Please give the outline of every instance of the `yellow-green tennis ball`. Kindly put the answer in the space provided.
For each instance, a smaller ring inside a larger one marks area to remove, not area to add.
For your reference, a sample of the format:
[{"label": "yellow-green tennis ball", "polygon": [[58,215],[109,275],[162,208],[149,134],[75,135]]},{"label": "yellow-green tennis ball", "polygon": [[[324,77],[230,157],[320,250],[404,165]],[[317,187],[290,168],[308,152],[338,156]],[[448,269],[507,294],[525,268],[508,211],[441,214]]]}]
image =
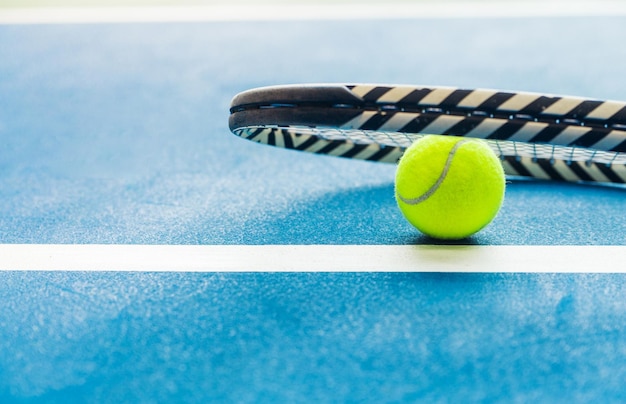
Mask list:
[{"label": "yellow-green tennis ball", "polygon": [[484,141],[474,139],[431,135],[420,139],[410,146],[400,160],[397,168],[395,184],[395,193],[398,206],[408,221],[425,235],[440,239],[463,239],[477,232],[491,222],[498,212],[503,201],[505,190],[505,176],[500,160]]}]

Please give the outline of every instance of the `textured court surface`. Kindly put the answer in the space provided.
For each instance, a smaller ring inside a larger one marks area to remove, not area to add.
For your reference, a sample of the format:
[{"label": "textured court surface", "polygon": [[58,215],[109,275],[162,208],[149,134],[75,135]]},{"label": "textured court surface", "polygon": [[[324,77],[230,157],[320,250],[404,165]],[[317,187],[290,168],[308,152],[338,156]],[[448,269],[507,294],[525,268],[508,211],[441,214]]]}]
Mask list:
[{"label": "textured court surface", "polygon": [[[444,19],[334,21],[123,24],[0,25],[0,243],[46,244],[331,244],[391,245],[434,242],[417,235],[398,213],[393,198],[393,167],[307,155],[251,144],[228,133],[228,106],[233,94],[255,86],[309,82],[359,82],[428,84],[538,91],[618,100],[626,98],[625,22],[624,17],[558,18]],[[620,274],[243,273],[4,272],[0,273],[0,292],[5,308],[0,315],[0,397],[3,402],[133,401],[138,402],[222,400],[242,402],[299,401],[623,401],[626,353],[626,278]],[[508,185],[506,204],[492,226],[465,243],[473,245],[626,245],[626,192],[623,188],[514,181]]]},{"label": "textured court surface", "polygon": [[[543,19],[394,21],[392,30],[386,22],[322,22],[68,25],[0,27],[0,48],[7,57],[0,62],[2,158],[0,221],[3,231],[0,241],[7,243],[293,244],[312,243],[357,244],[399,244],[413,242],[417,236],[398,214],[392,193],[394,167],[306,155],[249,144],[229,134],[227,123],[229,101],[237,92],[260,85],[309,82],[420,82],[471,87],[508,88],[616,99],[626,92],[619,80],[626,56],[620,47],[594,44],[622,37],[622,18],[584,19]],[[473,241],[486,244],[624,244],[623,190],[544,183],[510,183],[504,209],[495,223]],[[418,44],[408,47],[404,38],[419,38]]]}]

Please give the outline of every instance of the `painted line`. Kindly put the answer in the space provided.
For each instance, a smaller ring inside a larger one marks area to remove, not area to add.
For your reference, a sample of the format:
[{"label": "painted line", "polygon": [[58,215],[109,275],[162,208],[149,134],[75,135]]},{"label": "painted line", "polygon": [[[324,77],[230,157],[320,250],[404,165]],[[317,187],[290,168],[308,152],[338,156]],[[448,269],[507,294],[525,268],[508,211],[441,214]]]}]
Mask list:
[{"label": "painted line", "polygon": [[484,272],[549,273],[626,273],[626,246],[471,246],[449,245],[205,245],[112,245],[0,244],[0,270],[39,271],[151,271],[184,272]]},{"label": "painted line", "polygon": [[193,6],[130,7],[52,7],[30,8],[0,8],[0,24],[55,24],[78,23],[180,22],[239,21],[333,20],[443,18],[564,17],[626,16],[626,2],[612,0],[588,1],[542,1],[538,0],[497,2],[483,0],[479,1],[423,2],[412,4],[395,3],[365,4],[268,4]]}]

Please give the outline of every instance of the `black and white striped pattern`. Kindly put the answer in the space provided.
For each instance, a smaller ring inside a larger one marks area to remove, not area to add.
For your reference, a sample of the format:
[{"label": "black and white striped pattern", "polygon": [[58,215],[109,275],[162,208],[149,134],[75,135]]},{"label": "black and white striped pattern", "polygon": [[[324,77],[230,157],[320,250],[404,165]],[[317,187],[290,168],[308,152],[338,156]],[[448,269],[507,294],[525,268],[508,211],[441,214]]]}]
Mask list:
[{"label": "black and white striped pattern", "polygon": [[[267,100],[252,107],[233,106],[231,116],[239,114],[237,118],[247,124],[240,126],[231,124],[231,130],[237,135],[256,142],[314,153],[382,162],[395,163],[411,143],[424,134],[444,134],[484,139],[501,158],[507,174],[551,180],[626,183],[626,103],[526,93],[431,87],[355,85],[351,86],[336,86],[348,92],[349,96],[333,94],[333,100],[325,103],[320,101],[319,91],[314,101],[306,102],[306,91],[316,87],[307,86],[299,93],[296,86],[287,90],[296,91],[293,104],[282,94],[273,104]],[[309,115],[298,115],[300,110],[315,112],[313,123]],[[273,115],[285,110],[289,113],[283,116]],[[250,120],[246,113],[252,109],[254,114]]]},{"label": "black and white striped pattern", "polygon": [[518,93],[489,90],[466,90],[442,87],[430,88],[403,86],[380,86],[358,85],[348,87],[354,94],[364,100],[366,104],[379,106],[375,109],[366,109],[349,121],[343,124],[341,128],[453,135],[489,139],[583,147],[606,151],[626,152],[626,102],[588,100],[583,98],[551,96],[531,93]]}]

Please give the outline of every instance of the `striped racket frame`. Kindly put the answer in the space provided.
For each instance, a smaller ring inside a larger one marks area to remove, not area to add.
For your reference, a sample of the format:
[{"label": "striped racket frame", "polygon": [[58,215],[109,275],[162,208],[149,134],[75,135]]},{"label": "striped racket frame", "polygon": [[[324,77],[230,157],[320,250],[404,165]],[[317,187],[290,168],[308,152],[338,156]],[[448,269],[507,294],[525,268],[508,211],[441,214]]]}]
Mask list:
[{"label": "striped racket frame", "polygon": [[522,92],[512,92],[481,89],[472,90],[444,87],[373,85],[321,85],[268,86],[239,93],[231,103],[229,126],[233,133],[246,139],[274,146],[322,154],[381,162],[395,163],[410,144],[425,134],[440,134],[484,139],[500,157],[507,175],[576,182],[626,183],[626,103]]}]

